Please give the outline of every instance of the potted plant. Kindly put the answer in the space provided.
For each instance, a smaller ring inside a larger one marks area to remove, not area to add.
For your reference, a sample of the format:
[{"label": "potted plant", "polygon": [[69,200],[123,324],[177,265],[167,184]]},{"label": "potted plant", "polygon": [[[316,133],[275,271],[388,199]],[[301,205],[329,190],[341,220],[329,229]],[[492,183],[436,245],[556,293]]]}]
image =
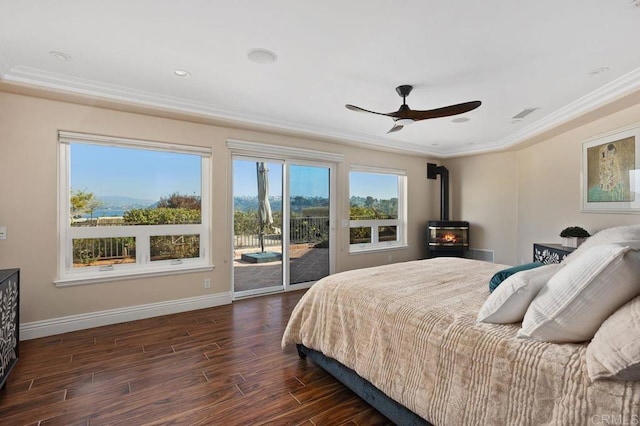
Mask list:
[{"label": "potted plant", "polygon": [[561,231],[560,235],[563,239],[562,246],[568,247],[577,248],[584,240],[591,235],[583,228],[578,226],[573,226],[565,228]]}]

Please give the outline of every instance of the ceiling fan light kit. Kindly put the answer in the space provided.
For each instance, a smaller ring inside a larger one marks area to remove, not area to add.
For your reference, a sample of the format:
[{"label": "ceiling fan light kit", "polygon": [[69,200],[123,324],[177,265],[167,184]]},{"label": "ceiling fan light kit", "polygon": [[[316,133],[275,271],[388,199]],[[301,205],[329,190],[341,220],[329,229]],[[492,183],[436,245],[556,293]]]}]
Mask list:
[{"label": "ceiling fan light kit", "polygon": [[395,124],[398,125],[406,126],[411,124],[414,123],[414,120],[409,118],[402,118],[404,119],[399,119],[395,120]]},{"label": "ceiling fan light kit", "polygon": [[428,119],[444,117],[461,114],[471,111],[477,108],[481,105],[481,101],[473,101],[452,105],[430,110],[412,110],[406,103],[406,98],[411,92],[414,86],[408,85],[401,85],[396,88],[396,92],[403,98],[403,103],[397,111],[389,113],[382,113],[368,110],[349,104],[345,105],[346,108],[354,111],[371,113],[391,117],[394,119],[394,125],[387,133],[395,132],[400,130],[405,126],[417,121]]}]

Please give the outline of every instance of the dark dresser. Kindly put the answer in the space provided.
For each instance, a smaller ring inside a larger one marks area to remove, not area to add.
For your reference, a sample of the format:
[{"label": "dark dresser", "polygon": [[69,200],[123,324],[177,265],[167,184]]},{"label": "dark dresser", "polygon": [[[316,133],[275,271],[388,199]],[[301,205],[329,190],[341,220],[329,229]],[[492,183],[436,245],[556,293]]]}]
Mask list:
[{"label": "dark dresser", "polygon": [[545,243],[534,243],[533,248],[533,261],[544,263],[544,264],[559,263],[568,255],[576,249],[574,248],[566,247],[559,244]]},{"label": "dark dresser", "polygon": [[6,269],[0,271],[0,375],[0,390],[5,389],[8,376],[17,362],[19,354],[19,269]]}]

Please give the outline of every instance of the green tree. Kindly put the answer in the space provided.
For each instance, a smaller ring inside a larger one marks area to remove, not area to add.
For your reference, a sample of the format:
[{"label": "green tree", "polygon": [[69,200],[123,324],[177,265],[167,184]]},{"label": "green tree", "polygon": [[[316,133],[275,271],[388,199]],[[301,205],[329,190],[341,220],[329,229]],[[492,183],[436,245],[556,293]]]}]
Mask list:
[{"label": "green tree", "polygon": [[365,206],[368,207],[373,207],[375,203],[377,200],[375,199],[371,196],[367,196],[365,202]]},{"label": "green tree", "polygon": [[196,224],[201,223],[201,214],[200,210],[181,208],[173,208],[160,207],[156,208],[134,209],[125,212],[123,217],[126,224],[133,225],[149,225],[172,224]]},{"label": "green tree", "polygon": [[84,213],[89,213],[92,222],[94,211],[105,205],[102,201],[96,198],[94,194],[86,189],[82,190],[71,190],[70,203],[70,213],[72,217]]},{"label": "green tree", "polygon": [[[133,209],[126,211],[123,216],[124,223],[128,225],[155,225],[178,224],[201,224],[201,198],[194,195],[183,195],[176,192],[166,197],[161,197],[156,207],[151,208]],[[149,241],[150,247],[150,255],[152,261],[160,260],[189,258],[198,257],[200,250],[200,235],[167,235],[165,236],[152,236]]]},{"label": "green tree", "polygon": [[372,207],[358,206],[350,206],[350,220],[368,220],[379,219],[381,218],[376,209]]},{"label": "green tree", "polygon": [[191,195],[183,195],[176,192],[172,194],[167,197],[161,197],[158,203],[157,207],[162,208],[181,208],[193,210],[201,210],[201,199],[199,196]]}]

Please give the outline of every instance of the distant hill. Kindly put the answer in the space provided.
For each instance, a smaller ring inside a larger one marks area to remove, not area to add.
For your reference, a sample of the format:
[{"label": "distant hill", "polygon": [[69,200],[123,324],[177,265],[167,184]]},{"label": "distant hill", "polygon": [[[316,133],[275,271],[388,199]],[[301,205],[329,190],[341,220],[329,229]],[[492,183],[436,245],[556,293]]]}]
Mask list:
[{"label": "distant hill", "polygon": [[[99,216],[103,215],[110,216],[117,214],[119,215],[128,210],[146,208],[152,208],[156,207],[159,201],[121,196],[98,196],[97,198],[105,204],[99,209],[94,212],[94,216]],[[293,196],[291,199],[291,211],[294,213],[301,213],[303,209],[314,207],[327,207],[329,204],[329,199],[320,197],[311,197]],[[256,211],[258,208],[258,201],[257,196],[239,196],[234,198],[234,209],[237,211]],[[273,211],[282,211],[282,197],[278,196],[272,196],[268,198]]]},{"label": "distant hill", "polygon": [[[316,197],[291,196],[291,209],[292,213],[302,213],[303,209],[313,207],[326,207],[330,204],[328,198]],[[234,198],[234,209],[237,211],[241,211],[245,212],[250,211],[256,211],[258,208],[258,200],[256,196],[238,196]],[[282,211],[282,197],[278,196],[269,197],[269,201],[272,211]]]},{"label": "distant hill", "polygon": [[104,203],[103,209],[123,210],[127,210],[135,208],[144,208],[151,207],[159,202],[158,201],[143,199],[139,199],[130,197],[122,196],[99,196],[95,198],[97,198]]}]

